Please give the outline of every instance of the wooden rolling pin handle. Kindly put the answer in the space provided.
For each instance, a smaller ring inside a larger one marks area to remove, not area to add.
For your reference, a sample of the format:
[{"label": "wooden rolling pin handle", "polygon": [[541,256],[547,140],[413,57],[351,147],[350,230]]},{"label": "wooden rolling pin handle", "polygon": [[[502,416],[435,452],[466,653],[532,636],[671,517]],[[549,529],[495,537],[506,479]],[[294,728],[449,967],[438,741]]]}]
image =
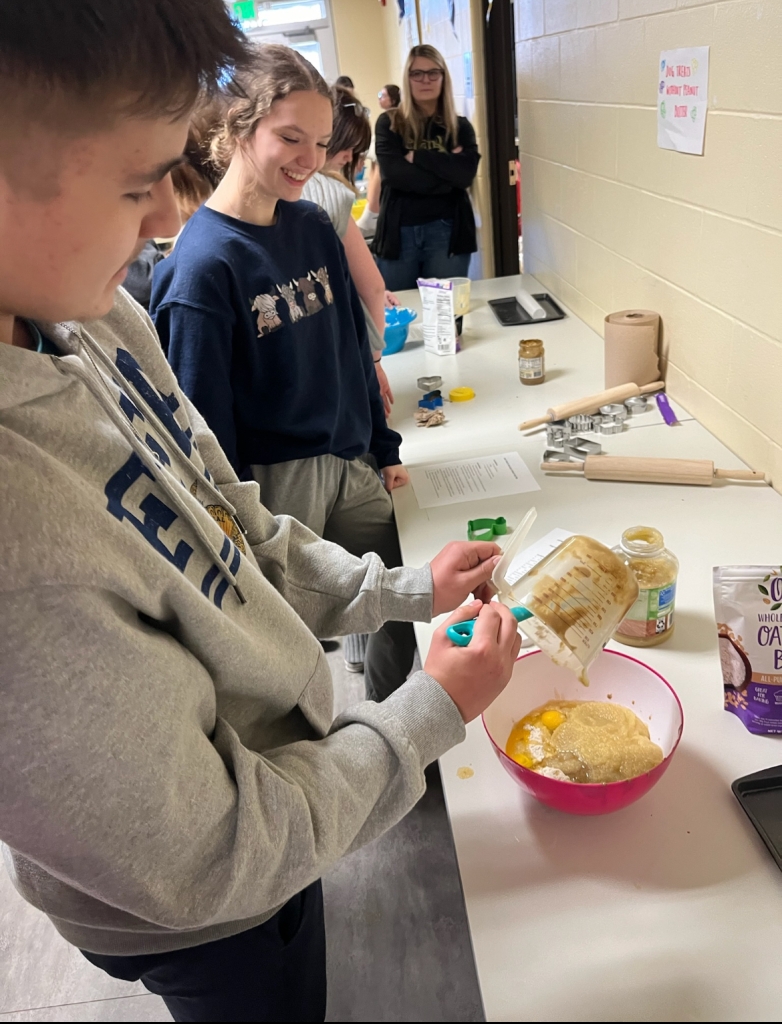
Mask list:
[{"label": "wooden rolling pin handle", "polygon": [[759,471],[735,469],[728,470],[726,469],[714,469],[714,478],[720,479],[757,481],[768,482],[767,475],[763,472]]},{"label": "wooden rolling pin handle", "polygon": [[526,421],[520,424],[518,428],[520,430],[527,430],[551,422],[553,418],[550,413],[545,416]]},{"label": "wooden rolling pin handle", "polygon": [[597,394],[557,406],[549,409],[546,416],[526,421],[519,425],[519,430],[528,430],[555,420],[566,419],[573,415],[584,414],[595,414],[602,405],[625,402],[625,399],[660,390],[665,386],[663,381],[658,381],[640,387],[633,383],[620,385]]},{"label": "wooden rolling pin handle", "polygon": [[544,462],[540,463],[540,468],[546,472],[567,473],[577,472],[583,475],[584,471],[584,463],[580,462]]}]

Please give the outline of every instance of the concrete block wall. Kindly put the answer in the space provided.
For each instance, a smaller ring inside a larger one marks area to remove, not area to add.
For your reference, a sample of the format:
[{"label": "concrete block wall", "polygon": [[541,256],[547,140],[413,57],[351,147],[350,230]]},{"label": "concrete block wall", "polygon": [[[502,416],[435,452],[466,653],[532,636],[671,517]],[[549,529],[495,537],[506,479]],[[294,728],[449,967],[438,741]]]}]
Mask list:
[{"label": "concrete block wall", "polygon": [[[669,392],[752,467],[770,472],[775,487],[782,492],[782,300],[782,0],[515,0],[515,20],[522,176],[525,267],[600,333],[606,312],[631,307],[652,308],[662,314]],[[660,50],[693,45],[710,45],[709,107],[703,158],[658,149],[656,139],[657,70]]]}]

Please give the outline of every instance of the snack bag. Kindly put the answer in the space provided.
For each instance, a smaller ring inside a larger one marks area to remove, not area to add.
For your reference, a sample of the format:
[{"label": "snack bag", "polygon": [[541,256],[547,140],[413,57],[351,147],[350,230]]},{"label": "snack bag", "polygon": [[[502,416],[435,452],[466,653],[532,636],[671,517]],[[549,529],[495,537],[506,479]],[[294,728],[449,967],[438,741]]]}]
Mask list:
[{"label": "snack bag", "polygon": [[421,297],[423,316],[423,333],[425,350],[439,355],[452,355],[459,351],[455,317],[454,285],[452,281],[433,278],[431,279],[418,279],[417,283]]},{"label": "snack bag", "polygon": [[714,599],[720,657],[724,686],[724,707],[739,717],[750,732],[761,735],[782,734],[782,567],[768,566],[724,566],[713,569]]}]

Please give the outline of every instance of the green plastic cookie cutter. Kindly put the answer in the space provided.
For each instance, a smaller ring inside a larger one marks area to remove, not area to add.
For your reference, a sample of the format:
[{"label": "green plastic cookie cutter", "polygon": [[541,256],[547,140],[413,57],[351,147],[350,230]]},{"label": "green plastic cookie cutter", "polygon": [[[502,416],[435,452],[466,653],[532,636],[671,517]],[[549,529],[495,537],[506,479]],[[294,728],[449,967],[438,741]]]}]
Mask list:
[{"label": "green plastic cookie cutter", "polygon": [[473,541],[491,541],[497,536],[506,535],[508,531],[507,520],[503,517],[499,517],[495,519],[489,518],[485,518],[469,521],[467,525],[468,540]]}]

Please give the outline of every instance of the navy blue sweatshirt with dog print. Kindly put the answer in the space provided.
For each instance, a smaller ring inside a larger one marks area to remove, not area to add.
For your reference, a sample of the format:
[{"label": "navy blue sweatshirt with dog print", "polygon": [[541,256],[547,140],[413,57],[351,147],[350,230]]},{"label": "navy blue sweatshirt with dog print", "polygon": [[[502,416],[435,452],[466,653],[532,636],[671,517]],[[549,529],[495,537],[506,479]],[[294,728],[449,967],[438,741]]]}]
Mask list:
[{"label": "navy blue sweatshirt with dog print", "polygon": [[171,255],[155,268],[150,312],[180,386],[204,416],[238,473],[245,474],[253,464],[265,465],[329,454],[350,460],[370,451],[380,468],[399,463],[400,436],[387,426],[362,309],[349,272],[343,247],[325,213],[309,202],[279,203],[274,224],[262,228],[202,206],[185,226]]}]

